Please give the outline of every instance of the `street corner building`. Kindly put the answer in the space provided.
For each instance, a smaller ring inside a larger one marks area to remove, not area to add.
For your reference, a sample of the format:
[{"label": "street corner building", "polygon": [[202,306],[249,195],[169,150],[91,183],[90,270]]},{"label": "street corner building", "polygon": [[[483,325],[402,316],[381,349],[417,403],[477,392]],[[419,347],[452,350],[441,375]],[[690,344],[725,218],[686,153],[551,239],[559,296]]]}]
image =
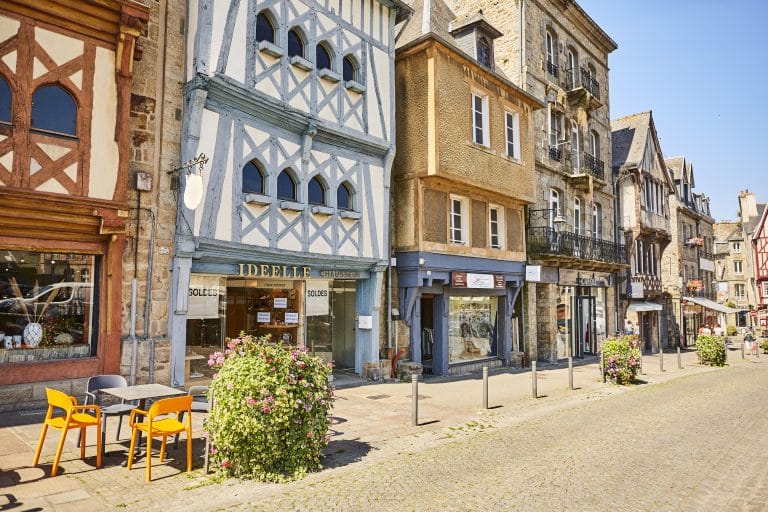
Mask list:
[{"label": "street corner building", "polygon": [[224,337],[236,337],[242,332],[304,347],[338,367],[361,373],[365,361],[378,360],[382,320],[381,301],[385,270],[389,262],[389,182],[395,147],[394,94],[394,27],[397,19],[411,10],[396,0],[336,2],[333,8],[310,0],[277,0],[250,2],[200,0],[188,3],[187,49],[181,162],[197,162],[179,170],[182,201],[178,208],[170,319],[172,385],[184,385],[189,347],[221,347]]},{"label": "street corner building", "polygon": [[120,355],[122,258],[126,241],[125,224],[128,213],[126,190],[128,167],[130,95],[137,41],[148,18],[148,8],[127,0],[92,3],[30,0],[1,2],[0,7],[0,204],[0,340],[0,409],[45,396],[39,392],[44,383],[54,381],[66,391],[73,391],[73,382],[95,374],[119,372]]},{"label": "street corner building", "polygon": [[393,172],[393,251],[396,257],[393,308],[398,314],[395,349],[406,348],[412,361],[423,366],[423,372],[440,375],[477,371],[483,366],[499,366],[521,358],[523,344],[520,298],[524,283],[525,253],[524,208],[534,199],[533,111],[545,105],[512,83],[495,64],[494,43],[501,34],[481,13],[458,17],[442,0],[411,2],[415,14],[399,26],[396,63],[397,103],[397,152]]}]

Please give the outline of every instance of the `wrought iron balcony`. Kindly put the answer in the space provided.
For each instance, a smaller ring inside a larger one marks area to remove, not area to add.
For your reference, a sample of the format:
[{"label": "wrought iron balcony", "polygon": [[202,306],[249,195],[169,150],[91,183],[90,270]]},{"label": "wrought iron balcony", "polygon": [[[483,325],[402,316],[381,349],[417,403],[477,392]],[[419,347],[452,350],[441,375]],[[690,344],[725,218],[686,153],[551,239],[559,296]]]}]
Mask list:
[{"label": "wrought iron balcony", "polygon": [[578,87],[578,84],[576,83],[575,74],[573,69],[567,69],[565,72],[565,87],[568,92]]},{"label": "wrought iron balcony", "polygon": [[580,259],[617,264],[627,264],[627,256],[625,246],[608,241],[580,235],[570,232],[562,232],[550,227],[527,227],[528,250],[531,254],[568,256]]},{"label": "wrought iron balcony", "polygon": [[559,76],[559,66],[550,61],[547,61],[546,64],[547,72],[551,75],[556,78]]},{"label": "wrought iron balcony", "polygon": [[600,95],[600,87],[598,82],[589,70],[581,67],[581,85],[591,93],[595,97],[599,99]]},{"label": "wrought iron balcony", "polygon": [[712,261],[714,261],[715,257],[712,253],[702,250],[700,250],[699,253],[700,258]]},{"label": "wrought iron balcony", "polygon": [[553,160],[560,161],[561,161],[562,155],[562,150],[560,147],[556,146],[550,146],[549,149],[549,158]]},{"label": "wrought iron balcony", "polygon": [[594,156],[584,151],[581,156],[580,164],[583,169],[585,169],[596,178],[602,180],[600,181],[605,181],[604,161],[598,159]]}]

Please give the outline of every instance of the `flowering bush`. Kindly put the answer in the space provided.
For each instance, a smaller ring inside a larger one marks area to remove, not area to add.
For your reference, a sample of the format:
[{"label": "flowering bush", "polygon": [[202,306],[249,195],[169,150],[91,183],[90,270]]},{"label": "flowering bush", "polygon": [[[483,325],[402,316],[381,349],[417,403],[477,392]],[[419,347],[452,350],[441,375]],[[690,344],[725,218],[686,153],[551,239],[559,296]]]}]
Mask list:
[{"label": "flowering bush", "polygon": [[738,331],[736,326],[731,324],[726,326],[726,335],[729,336],[736,336]]},{"label": "flowering bush", "polygon": [[604,355],[605,372],[608,379],[617,384],[628,384],[633,382],[640,367],[640,361],[641,353],[639,347],[639,341],[637,337],[633,335],[627,335],[616,338],[608,338],[603,344],[601,349]]},{"label": "flowering bush", "polygon": [[213,405],[205,424],[205,429],[210,437],[210,453],[212,464],[223,475],[270,481],[282,481],[298,478],[320,467],[320,452],[328,444],[329,412],[332,406],[333,392],[328,382],[330,368],[320,359],[309,355],[306,349],[271,343],[269,336],[258,338],[242,334],[239,338],[227,340],[227,348],[224,353],[218,352],[210,356],[209,365],[218,370],[211,385],[214,398]]},{"label": "flowering bush", "polygon": [[700,364],[712,366],[725,366],[727,355],[724,339],[720,337],[702,335],[697,338],[695,348]]}]

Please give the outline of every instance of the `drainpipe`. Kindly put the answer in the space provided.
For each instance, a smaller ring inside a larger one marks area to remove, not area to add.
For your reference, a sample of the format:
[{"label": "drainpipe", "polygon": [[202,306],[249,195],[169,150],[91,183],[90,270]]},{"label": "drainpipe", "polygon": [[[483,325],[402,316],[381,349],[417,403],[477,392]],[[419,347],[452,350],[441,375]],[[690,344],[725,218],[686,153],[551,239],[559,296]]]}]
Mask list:
[{"label": "drainpipe", "polygon": [[144,314],[144,340],[150,342],[150,347],[149,382],[154,384],[155,339],[149,337],[151,305],[151,291],[153,271],[153,262],[155,239],[156,213],[156,207],[145,208],[149,213],[151,218],[148,262],[145,297]]},{"label": "drainpipe", "polygon": [[136,381],[137,363],[137,357],[138,343],[135,332],[136,318],[137,285],[137,281],[135,277],[131,281],[131,291],[130,314],[130,332],[129,336],[131,341],[132,347],[131,357],[130,376],[129,380],[131,385],[135,385]]},{"label": "drainpipe", "polygon": [[523,19],[524,13],[524,8],[525,0],[519,0],[519,32],[520,36],[519,55],[519,75],[520,85],[523,90],[527,90],[526,81],[524,76],[525,44],[525,24]]}]

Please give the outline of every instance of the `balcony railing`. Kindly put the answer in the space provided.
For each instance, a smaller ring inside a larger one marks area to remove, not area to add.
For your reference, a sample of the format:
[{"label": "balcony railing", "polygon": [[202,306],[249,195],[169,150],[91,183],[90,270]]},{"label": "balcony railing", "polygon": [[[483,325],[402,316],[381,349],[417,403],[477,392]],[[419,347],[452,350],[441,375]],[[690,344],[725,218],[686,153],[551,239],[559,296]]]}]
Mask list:
[{"label": "balcony railing", "polygon": [[576,234],[569,232],[561,232],[549,227],[529,227],[527,233],[529,253],[538,254],[545,254],[567,256],[588,260],[619,264],[627,264],[627,255],[624,245]]},{"label": "balcony railing", "polygon": [[709,252],[702,250],[699,253],[700,258],[709,260],[714,261],[715,258],[713,254]]},{"label": "balcony railing", "polygon": [[630,283],[635,283],[642,284],[644,292],[660,292],[662,288],[661,277],[649,274],[638,274],[636,273],[631,275]]},{"label": "balcony railing", "polygon": [[550,146],[549,149],[549,158],[553,160],[560,161],[561,161],[562,155],[562,151],[560,147],[556,146]]},{"label": "balcony railing", "polygon": [[559,74],[559,66],[550,61],[547,61],[546,64],[547,72],[554,77],[557,78]]},{"label": "balcony railing", "polygon": [[669,219],[662,215],[650,212],[647,210],[642,210],[640,217],[641,226],[662,231],[670,232],[670,226]]},{"label": "balcony railing", "polygon": [[594,97],[599,99],[600,95],[600,87],[598,82],[593,75],[588,69],[581,68],[581,85],[591,93]]},{"label": "balcony railing", "polygon": [[580,161],[582,168],[587,170],[591,174],[595,177],[605,182],[604,162],[598,159],[594,156],[584,151],[581,156],[581,161]]},{"label": "balcony railing", "polygon": [[[600,87],[599,83],[588,69],[580,68],[580,74],[577,74],[576,70],[572,69],[567,69],[565,72],[565,88],[569,91],[573,90],[579,87],[582,87],[598,100],[600,96]],[[558,76],[555,73],[554,76]]]}]

